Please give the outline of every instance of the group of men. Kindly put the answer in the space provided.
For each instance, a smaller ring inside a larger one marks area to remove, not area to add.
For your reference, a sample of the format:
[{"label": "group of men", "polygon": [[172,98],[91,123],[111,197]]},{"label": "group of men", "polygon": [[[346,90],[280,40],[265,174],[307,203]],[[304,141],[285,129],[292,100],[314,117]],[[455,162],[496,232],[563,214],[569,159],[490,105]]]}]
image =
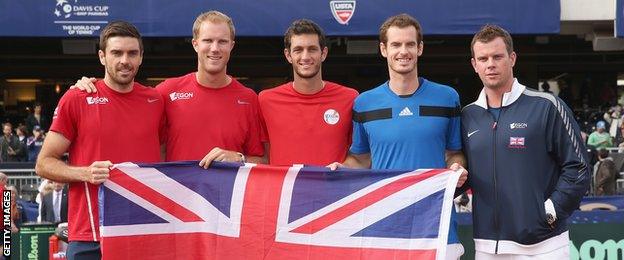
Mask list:
[{"label": "group of men", "polygon": [[[227,73],[227,66],[234,43],[235,30],[232,20],[223,13],[211,11],[199,15],[194,23],[192,44],[197,54],[197,72],[166,80],[154,89],[137,84],[134,79],[143,57],[143,47],[138,29],[126,22],[113,22],[101,31],[99,57],[106,72],[102,80],[84,78],[61,99],[55,112],[53,122],[37,162],[37,174],[52,180],[70,183],[68,259],[96,259],[100,258],[97,195],[97,186],[109,178],[109,168],[115,163],[127,161],[160,162],[163,151],[165,160],[200,160],[199,166],[207,168],[212,161],[268,163],[274,165],[310,164],[327,165],[333,169],[344,167],[383,169],[449,168],[462,172],[457,191],[473,188],[476,250],[479,257],[497,259],[516,255],[567,255],[567,235],[566,219],[577,206],[586,188],[588,173],[577,126],[568,108],[552,95],[539,95],[514,81],[512,69],[516,58],[509,34],[500,27],[486,26],[476,35],[471,45],[473,67],[484,83],[484,88],[478,100],[461,111],[458,94],[453,88],[418,77],[417,62],[424,49],[421,25],[411,16],[403,14],[388,18],[380,28],[380,50],[388,65],[389,81],[358,96],[357,91],[322,79],[322,64],[328,54],[325,36],[319,25],[307,19],[295,20],[284,35],[284,56],[293,67],[293,81],[261,92],[258,96]],[[451,228],[449,238],[449,259],[458,259],[463,253],[455,228]],[[69,164],[62,162],[61,157],[68,150]],[[462,167],[467,165],[462,149],[466,152],[470,174]],[[124,126],[124,134],[119,134],[118,126]],[[514,208],[502,208],[512,203]]]}]

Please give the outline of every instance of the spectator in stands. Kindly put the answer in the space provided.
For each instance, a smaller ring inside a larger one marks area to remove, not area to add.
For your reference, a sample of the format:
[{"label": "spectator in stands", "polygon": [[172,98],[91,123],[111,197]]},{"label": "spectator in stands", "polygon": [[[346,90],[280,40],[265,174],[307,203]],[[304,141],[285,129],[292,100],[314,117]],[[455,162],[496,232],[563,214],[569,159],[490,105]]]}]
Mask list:
[{"label": "spectator in stands", "polygon": [[599,162],[597,164],[596,170],[594,178],[595,188],[594,193],[596,196],[615,195],[616,180],[616,176],[617,172],[613,158],[609,156],[609,152],[605,149],[600,149],[598,153],[599,158]]},{"label": "spectator in stands", "polygon": [[50,181],[52,189],[52,191],[47,193],[48,194],[43,195],[41,204],[40,213],[40,217],[41,221],[49,222],[54,223],[58,223],[67,222],[67,188],[65,184],[57,182]]},{"label": "spectator in stands", "polygon": [[5,188],[8,182],[8,178],[6,174],[2,172],[0,172],[0,195]]},{"label": "spectator in stands", "polygon": [[23,221],[22,220],[22,216],[24,216],[23,208],[17,202],[17,196],[18,192],[16,187],[14,186],[8,186],[7,185],[6,190],[11,190],[11,197],[10,201],[11,209],[11,233],[17,233]]},{"label": "spectator in stands", "polygon": [[548,82],[546,81],[545,80],[541,86],[542,88],[542,92],[553,94],[552,90],[551,92],[550,90],[550,86]]},{"label": "spectator in stands", "polygon": [[35,162],[43,144],[44,138],[45,137],[42,130],[39,126],[35,126],[33,130],[33,136],[30,136],[27,140],[28,160],[30,162]]},{"label": "spectator in stands", "polygon": [[609,124],[609,134],[615,139],[613,140],[618,140],[619,135],[619,130],[621,123],[621,108],[618,104],[618,106],[611,107],[608,111],[604,113],[603,117],[607,124]]},{"label": "spectator in stands", "polygon": [[619,132],[620,139],[618,143],[618,147],[623,148],[624,148],[624,117],[620,125],[619,129],[620,133]]},{"label": "spectator in stands", "polygon": [[35,103],[34,109],[33,113],[29,115],[26,119],[26,125],[28,129],[28,131],[33,131],[35,126],[38,126],[45,131],[47,130],[50,124],[49,120],[46,116],[41,113],[42,111],[42,105],[39,103]]},{"label": "spectator in stands", "polygon": [[42,177],[42,181],[37,189],[39,192],[35,200],[35,201],[38,205],[37,223],[42,221],[41,217],[42,205],[43,198],[46,194],[50,193],[53,189],[53,185],[52,182],[47,179],[43,178]]},{"label": "spectator in stands", "polygon": [[21,148],[19,149],[20,153],[16,155],[18,161],[21,162],[25,162],[28,160],[27,141],[28,138],[27,135],[28,134],[26,126],[22,125],[21,125],[16,128],[16,134],[20,144]]},{"label": "spectator in stands", "polygon": [[606,123],[603,121],[599,121],[596,125],[596,130],[590,134],[587,143],[590,146],[595,148],[596,149],[604,148],[613,147],[612,139],[610,135],[610,134],[605,131],[606,127]]},{"label": "spectator in stands", "polygon": [[21,149],[22,147],[20,143],[18,138],[14,135],[12,131],[12,127],[11,123],[4,123],[3,126],[3,135],[0,141],[0,162],[18,162],[18,155],[22,153]]}]

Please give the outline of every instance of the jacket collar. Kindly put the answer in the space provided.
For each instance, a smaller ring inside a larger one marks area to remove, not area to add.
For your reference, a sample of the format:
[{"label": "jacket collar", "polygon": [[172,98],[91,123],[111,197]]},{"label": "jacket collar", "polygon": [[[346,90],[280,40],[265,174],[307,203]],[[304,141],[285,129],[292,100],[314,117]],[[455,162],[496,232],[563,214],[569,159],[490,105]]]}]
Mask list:
[{"label": "jacket collar", "polygon": [[[514,80],[511,91],[509,92],[504,93],[502,101],[502,107],[505,107],[510,105],[514,102],[519,98],[526,88],[526,87],[518,82],[517,78],[514,78]],[[475,104],[485,109],[489,108],[488,107],[486,94],[484,89],[482,89],[477,100],[476,99]]]}]

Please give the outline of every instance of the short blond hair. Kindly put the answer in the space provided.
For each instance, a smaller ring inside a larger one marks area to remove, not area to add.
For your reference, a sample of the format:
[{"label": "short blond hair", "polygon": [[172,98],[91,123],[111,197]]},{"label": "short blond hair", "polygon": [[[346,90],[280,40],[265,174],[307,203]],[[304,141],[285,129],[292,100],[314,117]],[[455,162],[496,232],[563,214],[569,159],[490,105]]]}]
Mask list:
[{"label": "short blond hair", "polygon": [[211,11],[205,12],[199,15],[196,19],[193,25],[193,38],[197,40],[199,32],[201,26],[203,22],[208,21],[212,23],[225,23],[229,26],[230,32],[231,40],[234,40],[235,36],[235,28],[232,19],[228,16],[218,11],[213,10]]}]

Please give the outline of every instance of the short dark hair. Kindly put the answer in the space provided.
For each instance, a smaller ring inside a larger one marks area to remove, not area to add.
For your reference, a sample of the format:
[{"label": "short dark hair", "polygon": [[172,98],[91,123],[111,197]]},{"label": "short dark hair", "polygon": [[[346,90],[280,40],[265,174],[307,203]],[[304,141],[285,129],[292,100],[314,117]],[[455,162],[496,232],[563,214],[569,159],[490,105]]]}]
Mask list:
[{"label": "short dark hair", "polygon": [[321,49],[325,48],[327,45],[326,37],[324,32],[319,25],[312,21],[307,19],[298,19],[293,22],[288,28],[284,36],[284,46],[286,49],[290,49],[291,43],[291,39],[293,35],[314,34],[318,36],[319,41],[319,45]]},{"label": "short dark hair", "polygon": [[609,155],[609,151],[604,148],[602,148],[598,150],[598,155],[600,159],[603,159],[608,157]]},{"label": "short dark hair", "polygon": [[510,54],[514,51],[513,46],[513,42],[512,38],[508,32],[501,27],[496,25],[486,24],[475,34],[472,40],[471,45],[471,54],[474,58],[474,46],[477,41],[484,43],[487,43],[492,41],[499,37],[503,39],[504,43],[505,43],[508,54]]},{"label": "short dark hair", "polygon": [[29,135],[27,128],[25,125],[22,125],[18,126],[16,130],[18,130],[22,132],[22,134],[27,135]]},{"label": "short dark hair", "polygon": [[420,23],[413,17],[407,14],[403,13],[403,14],[396,15],[388,18],[381,26],[379,30],[379,38],[380,42],[386,44],[387,42],[387,32],[390,27],[394,26],[400,28],[404,28],[412,26],[416,29],[417,37],[417,43],[423,42],[423,38],[422,29]]},{"label": "short dark hair", "polygon": [[106,51],[107,39],[114,37],[130,37],[135,38],[138,40],[141,53],[143,50],[143,45],[140,33],[136,27],[130,23],[125,21],[113,21],[106,26],[100,33],[100,38],[99,42],[100,50]]}]

